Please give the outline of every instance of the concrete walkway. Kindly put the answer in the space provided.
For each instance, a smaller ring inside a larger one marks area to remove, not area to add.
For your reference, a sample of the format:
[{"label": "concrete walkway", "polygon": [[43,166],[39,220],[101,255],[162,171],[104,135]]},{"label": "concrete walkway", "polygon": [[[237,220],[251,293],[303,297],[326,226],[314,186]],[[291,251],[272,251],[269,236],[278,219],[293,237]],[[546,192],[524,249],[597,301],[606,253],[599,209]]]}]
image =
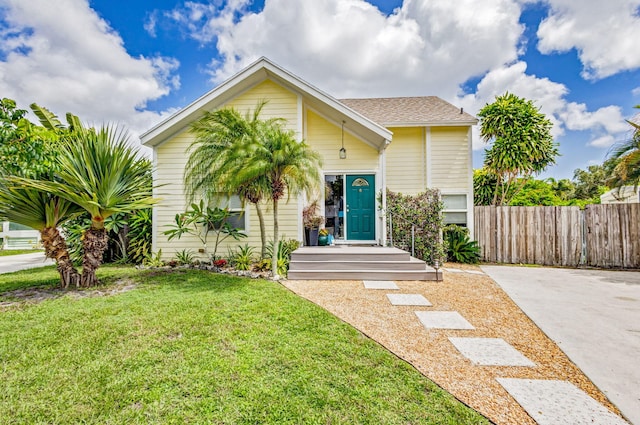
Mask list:
[{"label": "concrete walkway", "polygon": [[534,267],[500,266],[481,266],[483,270],[502,287],[516,303],[569,357],[609,398],[633,424],[640,425],[640,322],[640,272],[566,269]]},{"label": "concrete walkway", "polygon": [[52,260],[46,258],[43,252],[38,252],[34,253],[6,256],[0,256],[0,274],[12,272],[54,264]]}]

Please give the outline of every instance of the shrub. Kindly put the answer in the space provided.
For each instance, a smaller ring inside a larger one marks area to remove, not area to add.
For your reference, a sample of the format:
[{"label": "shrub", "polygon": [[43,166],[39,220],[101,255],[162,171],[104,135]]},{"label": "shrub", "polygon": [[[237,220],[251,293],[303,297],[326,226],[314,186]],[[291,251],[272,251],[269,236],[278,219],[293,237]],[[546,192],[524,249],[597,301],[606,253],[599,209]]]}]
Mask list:
[{"label": "shrub", "polygon": [[195,258],[194,253],[190,250],[184,249],[181,251],[179,251],[175,253],[175,257],[176,261],[179,265],[189,265],[194,263]]},{"label": "shrub", "polygon": [[444,228],[444,236],[447,253],[447,257],[448,261],[462,263],[475,264],[479,262],[480,256],[480,249],[476,241],[471,241],[469,237],[469,232],[467,228],[455,225],[450,225]]},{"label": "shrub", "polygon": [[229,249],[229,260],[231,264],[235,269],[245,271],[250,269],[253,263],[254,259],[254,248],[246,243],[244,246],[240,246],[233,250]]},{"label": "shrub", "polygon": [[436,189],[429,189],[424,192],[414,196],[391,192],[387,189],[387,213],[392,216],[388,223],[388,240],[393,240],[394,246],[411,252],[411,227],[415,224],[415,257],[423,260],[432,266],[437,259],[441,264],[446,256],[441,238],[443,204],[440,199],[440,192]]}]

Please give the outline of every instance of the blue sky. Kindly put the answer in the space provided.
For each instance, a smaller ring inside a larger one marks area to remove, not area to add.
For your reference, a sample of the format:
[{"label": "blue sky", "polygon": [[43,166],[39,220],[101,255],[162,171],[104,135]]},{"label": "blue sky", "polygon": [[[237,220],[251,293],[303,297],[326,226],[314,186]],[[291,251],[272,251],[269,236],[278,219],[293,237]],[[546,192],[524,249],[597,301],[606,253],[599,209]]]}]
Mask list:
[{"label": "blue sky", "polygon": [[[542,0],[457,0],[270,0],[152,1],[76,0],[0,0],[0,96],[16,99],[23,109],[35,101],[62,116],[69,110],[91,123],[120,122],[137,135],[191,102],[262,55],[336,97],[437,95],[473,114],[506,90],[533,100],[554,123],[554,135],[562,153],[557,165],[546,171],[542,177],[571,178],[575,169],[604,161],[612,145],[630,136],[625,120],[640,112],[632,107],[640,103],[640,57],[637,53],[637,41],[640,37],[640,0]],[[483,144],[475,135],[474,167],[482,166]]]}]

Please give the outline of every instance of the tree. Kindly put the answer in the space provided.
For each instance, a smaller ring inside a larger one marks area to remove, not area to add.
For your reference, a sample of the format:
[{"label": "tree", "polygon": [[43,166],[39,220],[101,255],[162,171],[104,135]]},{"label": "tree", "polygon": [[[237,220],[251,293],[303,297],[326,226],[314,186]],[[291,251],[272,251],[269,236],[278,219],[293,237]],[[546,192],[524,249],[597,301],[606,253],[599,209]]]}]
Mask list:
[{"label": "tree", "polygon": [[532,178],[530,178],[522,185],[522,189],[515,195],[512,198],[509,205],[514,206],[553,206],[566,204],[563,200],[558,197],[551,184],[545,181]]},{"label": "tree", "polygon": [[[632,185],[636,188],[640,183],[640,124],[629,120],[627,121],[633,128],[633,132],[630,139],[622,143],[613,150],[611,158],[617,161],[615,168],[607,181],[610,186],[618,188],[628,185]],[[636,108],[640,108],[639,104]]]},{"label": "tree", "polygon": [[91,224],[89,229],[85,231],[83,238],[83,268],[80,284],[86,288],[97,284],[96,271],[102,263],[102,257],[107,245],[108,238],[105,228],[105,219],[118,212],[129,212],[150,207],[157,201],[151,195],[151,190],[145,177],[148,173],[148,161],[141,161],[137,156],[137,152],[128,146],[128,134],[116,127],[105,126],[99,129],[91,129],[72,131],[65,139],[64,148],[58,157],[59,169],[56,173],[54,181],[18,178],[9,178],[12,182],[36,189],[67,200],[89,213],[91,217]]},{"label": "tree", "polygon": [[243,201],[247,201],[254,205],[259,220],[261,240],[261,258],[264,258],[266,250],[266,229],[261,204],[269,190],[268,182],[262,177],[253,178],[249,181],[239,180],[237,171],[247,159],[244,151],[232,148],[235,144],[250,143],[258,143],[262,135],[262,130],[265,126],[274,125],[282,120],[278,119],[260,120],[259,116],[266,102],[262,101],[257,104],[252,113],[248,110],[243,117],[235,108],[225,108],[205,113],[201,118],[192,124],[191,130],[197,137],[189,148],[190,155],[185,168],[184,179],[187,202],[192,203],[197,196],[214,199],[222,194],[240,196]]},{"label": "tree", "polygon": [[279,201],[286,196],[297,196],[303,192],[309,194],[316,188],[320,181],[321,156],[311,149],[305,142],[296,140],[294,132],[285,129],[280,122],[272,122],[262,126],[260,137],[252,140],[246,139],[233,146],[236,151],[233,155],[243,155],[245,159],[243,166],[237,170],[237,177],[239,181],[249,182],[259,179],[265,179],[268,185],[268,196],[271,200],[273,205],[273,232],[274,248],[272,254],[272,270],[274,278],[278,278],[277,264],[279,245],[279,234],[278,211]]},{"label": "tree", "polygon": [[[508,204],[511,197],[516,195],[528,177],[541,172],[554,162],[559,153],[551,134],[552,123],[535,106],[532,101],[521,98],[509,93],[501,96],[497,96],[494,102],[483,107],[478,114],[480,118],[480,134],[485,142],[492,142],[491,147],[485,151],[484,167],[496,176],[497,181],[492,202],[495,206]],[[522,185],[518,185],[518,177],[525,177],[519,181]]]},{"label": "tree", "polygon": [[474,196],[474,205],[478,206],[491,205],[493,201],[496,189],[498,186],[498,180],[497,176],[485,167],[479,169],[475,169],[473,174]]}]

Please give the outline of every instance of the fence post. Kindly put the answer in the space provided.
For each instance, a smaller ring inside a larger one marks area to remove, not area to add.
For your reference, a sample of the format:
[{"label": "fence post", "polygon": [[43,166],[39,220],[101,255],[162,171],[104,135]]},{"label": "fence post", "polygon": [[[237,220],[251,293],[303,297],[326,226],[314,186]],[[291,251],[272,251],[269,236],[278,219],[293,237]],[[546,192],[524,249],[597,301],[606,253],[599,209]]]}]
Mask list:
[{"label": "fence post", "polygon": [[412,225],[411,232],[411,255],[415,257],[415,225]]},{"label": "fence post", "polygon": [[580,210],[580,216],[582,231],[581,246],[582,244],[581,251],[581,255],[579,265],[585,265],[587,261],[587,229],[585,216],[586,208]]}]

